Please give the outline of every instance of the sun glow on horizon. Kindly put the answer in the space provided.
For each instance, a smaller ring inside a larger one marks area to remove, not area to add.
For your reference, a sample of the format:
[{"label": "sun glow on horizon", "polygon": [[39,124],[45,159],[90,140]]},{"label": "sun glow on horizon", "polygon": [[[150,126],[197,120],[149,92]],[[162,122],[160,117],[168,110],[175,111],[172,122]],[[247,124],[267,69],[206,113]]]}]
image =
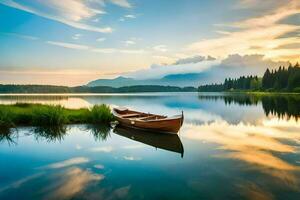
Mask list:
[{"label": "sun glow on horizon", "polygon": [[[97,78],[114,78],[121,75],[133,76],[143,71],[147,73],[153,73],[152,66],[169,67],[168,74],[177,74],[179,61],[187,60],[191,63],[185,63],[179,67],[193,73],[198,73],[204,64],[201,59],[195,60],[197,56],[215,58],[221,63],[232,55],[238,55],[243,58],[237,61],[240,66],[246,69],[252,69],[254,64],[261,68],[266,68],[277,63],[278,67],[284,62],[290,62],[294,64],[300,61],[300,2],[296,0],[279,1],[269,0],[262,2],[254,0],[234,0],[233,3],[214,1],[207,2],[199,1],[167,1],[162,5],[158,0],[139,3],[134,0],[106,0],[83,1],[71,0],[67,3],[54,0],[44,1],[0,0],[0,19],[2,23],[0,30],[0,42],[4,45],[0,45],[0,83],[69,85],[67,86],[82,85]],[[253,60],[250,66],[243,57],[261,55],[266,62],[261,66],[261,59]],[[261,70],[253,71],[261,76]],[[171,12],[175,6],[178,13]],[[157,16],[157,9],[162,15]],[[212,10],[219,10],[219,12],[209,12]],[[214,66],[212,63],[208,70]],[[194,64],[193,68],[188,64]]]}]

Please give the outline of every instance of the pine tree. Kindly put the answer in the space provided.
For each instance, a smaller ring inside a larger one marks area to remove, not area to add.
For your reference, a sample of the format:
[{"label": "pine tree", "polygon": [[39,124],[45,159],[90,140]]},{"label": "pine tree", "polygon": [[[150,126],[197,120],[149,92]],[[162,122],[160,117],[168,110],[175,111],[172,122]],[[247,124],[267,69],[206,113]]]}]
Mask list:
[{"label": "pine tree", "polygon": [[265,89],[269,89],[270,87],[270,82],[271,74],[268,68],[267,69],[263,76],[262,83],[262,87]]}]

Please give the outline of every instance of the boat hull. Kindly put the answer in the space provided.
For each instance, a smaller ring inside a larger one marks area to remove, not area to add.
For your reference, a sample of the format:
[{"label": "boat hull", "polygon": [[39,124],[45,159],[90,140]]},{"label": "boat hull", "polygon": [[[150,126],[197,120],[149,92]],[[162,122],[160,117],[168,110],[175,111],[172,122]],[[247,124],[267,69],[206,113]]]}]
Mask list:
[{"label": "boat hull", "polygon": [[128,118],[124,118],[113,112],[114,115],[119,124],[119,125],[131,128],[149,131],[153,132],[166,133],[173,134],[177,134],[183,122],[183,117],[182,115],[171,117],[173,118],[168,118],[156,120],[151,120],[145,121],[137,119]]}]

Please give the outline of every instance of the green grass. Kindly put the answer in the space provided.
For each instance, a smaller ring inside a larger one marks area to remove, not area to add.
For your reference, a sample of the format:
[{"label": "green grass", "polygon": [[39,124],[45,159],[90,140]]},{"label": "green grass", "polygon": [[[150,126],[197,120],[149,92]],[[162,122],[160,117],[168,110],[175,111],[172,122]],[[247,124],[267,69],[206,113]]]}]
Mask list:
[{"label": "green grass", "polygon": [[16,104],[12,105],[0,105],[0,127],[13,127],[21,125],[30,126],[58,126],[68,124],[81,124],[85,123],[92,124],[108,124],[113,120],[113,116],[110,109],[107,105],[95,105],[90,109],[86,108],[78,109],[68,109],[61,106],[52,105],[30,104]]},{"label": "green grass", "polygon": [[0,127],[10,127],[14,125],[13,120],[13,118],[12,113],[10,109],[1,109],[0,107]]},{"label": "green grass", "polygon": [[110,108],[106,105],[102,104],[103,105],[97,105],[93,106],[91,110],[90,111],[90,119],[89,119],[91,123],[97,124],[102,122],[107,123],[111,122],[113,120],[113,116],[112,116]]}]

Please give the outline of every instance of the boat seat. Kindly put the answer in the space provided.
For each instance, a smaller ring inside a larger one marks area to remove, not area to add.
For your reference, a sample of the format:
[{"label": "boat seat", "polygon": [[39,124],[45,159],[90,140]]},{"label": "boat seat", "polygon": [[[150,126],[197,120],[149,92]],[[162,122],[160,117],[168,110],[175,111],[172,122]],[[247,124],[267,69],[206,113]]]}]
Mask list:
[{"label": "boat seat", "polygon": [[142,114],[135,113],[131,113],[133,114],[127,114],[121,116],[124,118],[128,118],[140,116]]},{"label": "boat seat", "polygon": [[155,116],[151,115],[153,116],[147,116],[138,118],[138,120],[145,120],[155,118],[157,117]]},{"label": "boat seat", "polygon": [[139,120],[148,120],[152,119],[157,120],[158,119],[162,119],[166,118],[166,116],[162,116],[150,115],[152,116],[148,116],[137,118]]}]

